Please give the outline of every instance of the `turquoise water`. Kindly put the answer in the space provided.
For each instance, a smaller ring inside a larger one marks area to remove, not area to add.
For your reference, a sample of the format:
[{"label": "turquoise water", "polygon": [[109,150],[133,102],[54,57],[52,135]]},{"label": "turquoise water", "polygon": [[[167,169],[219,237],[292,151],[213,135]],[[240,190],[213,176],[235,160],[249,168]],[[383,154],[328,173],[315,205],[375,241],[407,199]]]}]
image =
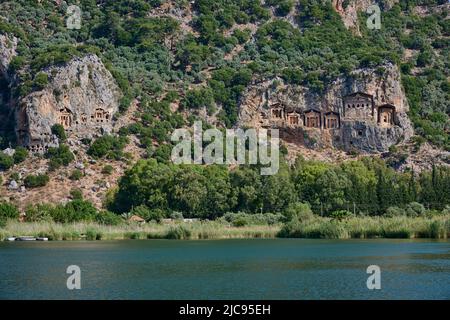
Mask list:
[{"label": "turquoise water", "polygon": [[[257,240],[221,240],[199,241],[158,240],[79,242],[26,242],[0,243],[0,299],[7,299],[450,299],[450,241],[388,240],[345,240],[263,239]],[[66,268],[70,265],[78,265],[81,269],[81,290],[68,290],[66,286]],[[370,265],[378,265],[381,269],[381,290],[368,290],[366,284],[368,276],[365,269]]]}]

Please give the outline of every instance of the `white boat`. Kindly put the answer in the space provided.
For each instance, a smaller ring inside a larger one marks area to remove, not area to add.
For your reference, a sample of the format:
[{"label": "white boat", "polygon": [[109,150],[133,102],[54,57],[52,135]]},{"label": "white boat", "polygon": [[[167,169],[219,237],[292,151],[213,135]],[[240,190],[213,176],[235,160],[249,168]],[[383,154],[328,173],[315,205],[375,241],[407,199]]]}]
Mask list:
[{"label": "white boat", "polygon": [[16,239],[16,237],[9,237],[4,240],[8,241],[15,241]]},{"label": "white boat", "polygon": [[46,237],[37,237],[36,240],[39,241],[48,241],[48,238]]}]

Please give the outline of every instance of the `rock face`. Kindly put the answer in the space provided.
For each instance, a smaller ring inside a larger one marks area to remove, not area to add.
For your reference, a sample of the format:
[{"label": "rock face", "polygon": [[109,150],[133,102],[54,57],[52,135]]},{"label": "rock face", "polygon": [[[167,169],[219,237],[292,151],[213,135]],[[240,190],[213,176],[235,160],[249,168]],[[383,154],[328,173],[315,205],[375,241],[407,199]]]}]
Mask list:
[{"label": "rock face", "polygon": [[318,94],[302,86],[285,84],[281,79],[273,79],[256,83],[248,88],[244,93],[240,102],[239,119],[238,125],[245,127],[265,127],[282,129],[281,137],[288,141],[306,145],[310,147],[335,147],[348,151],[354,149],[366,152],[385,152],[391,146],[399,143],[410,138],[413,132],[409,119],[405,113],[410,109],[400,83],[400,74],[398,68],[391,64],[386,64],[376,69],[362,69],[356,70],[349,76],[345,78],[339,78],[328,87],[323,94]]},{"label": "rock face", "polygon": [[18,40],[16,37],[4,34],[0,34],[0,73],[7,79],[9,78],[8,73],[8,68],[10,63],[12,59],[16,54],[16,51]]},{"label": "rock face", "polygon": [[58,124],[63,126],[69,138],[88,138],[111,131],[114,114],[118,111],[119,101],[121,93],[113,77],[96,55],[88,55],[81,58],[75,58],[62,66],[49,68],[43,71],[48,77],[48,83],[43,90],[33,92],[21,100],[15,113],[16,121],[16,132],[19,143],[27,147],[34,152],[44,152],[49,147],[58,146],[58,140],[51,130],[53,125]]}]

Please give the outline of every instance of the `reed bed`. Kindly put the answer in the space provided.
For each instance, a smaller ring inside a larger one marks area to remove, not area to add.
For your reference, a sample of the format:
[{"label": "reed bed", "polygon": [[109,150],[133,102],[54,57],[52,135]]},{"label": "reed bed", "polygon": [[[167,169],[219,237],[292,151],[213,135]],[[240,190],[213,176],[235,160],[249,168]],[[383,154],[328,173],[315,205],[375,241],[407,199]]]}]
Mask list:
[{"label": "reed bed", "polygon": [[292,221],[286,224],[237,226],[219,221],[177,222],[162,224],[155,223],[137,224],[124,223],[116,226],[111,226],[88,222],[82,223],[61,224],[52,222],[40,222],[22,223],[15,221],[9,221],[5,227],[0,229],[0,240],[12,236],[24,236],[47,237],[51,240],[113,240],[136,239],[213,239],[254,238],[273,238],[277,237],[292,238],[313,238],[336,239],[365,238],[423,238],[446,239],[450,237],[450,214],[432,217],[353,217],[341,220],[336,220],[316,216],[306,221]]},{"label": "reed bed", "polygon": [[340,221],[328,218],[316,217],[304,222],[293,221],[285,224],[278,234],[279,237],[296,238],[316,238],[339,239],[362,238],[423,238],[446,239],[450,236],[450,215],[430,217],[408,217],[404,216],[398,217],[355,217],[344,219]]},{"label": "reed bed", "polygon": [[47,237],[51,240],[113,240],[136,239],[217,239],[240,238],[274,238],[281,228],[281,225],[260,225],[237,227],[220,222],[212,221],[193,222],[185,223],[181,222],[168,224],[148,223],[142,225],[136,224],[123,224],[115,226],[110,226],[93,223],[82,223],[62,224],[51,222],[42,222],[22,223],[9,220],[5,228],[0,228],[0,238],[4,239],[11,236],[24,236]]}]

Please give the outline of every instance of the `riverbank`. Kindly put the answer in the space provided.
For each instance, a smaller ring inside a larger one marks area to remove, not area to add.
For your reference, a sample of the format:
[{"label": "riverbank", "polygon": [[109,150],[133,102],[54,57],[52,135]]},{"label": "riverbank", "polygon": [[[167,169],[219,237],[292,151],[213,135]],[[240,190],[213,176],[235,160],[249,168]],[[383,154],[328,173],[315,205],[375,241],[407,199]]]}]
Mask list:
[{"label": "riverbank", "polygon": [[359,239],[376,238],[406,238],[404,239],[418,238],[446,239],[450,237],[450,215],[438,215],[431,217],[408,217],[404,216],[394,217],[354,217],[343,219],[339,221],[326,218],[316,217],[303,222],[293,221],[284,225],[277,236],[288,238],[312,238],[335,239],[348,239],[355,238]]},{"label": "riverbank", "polygon": [[24,236],[45,237],[51,240],[114,240],[137,239],[235,239],[258,238],[274,238],[278,237],[291,238],[311,238],[334,239],[367,238],[423,238],[446,239],[450,237],[450,215],[441,215],[427,218],[423,217],[354,217],[338,220],[321,217],[315,217],[302,222],[295,221],[284,224],[235,226],[221,221],[206,221],[162,223],[130,224],[125,223],[115,226],[111,226],[88,222],[84,222],[65,224],[50,222],[41,222],[23,223],[10,220],[5,227],[0,229],[0,239],[5,239],[12,236]]},{"label": "riverbank", "polygon": [[38,237],[46,237],[50,240],[115,240],[138,239],[229,239],[238,238],[242,239],[249,238],[275,238],[282,226],[280,224],[276,225],[257,225],[237,227],[217,221],[187,222],[176,222],[168,224],[161,224],[152,222],[144,224],[128,224],[124,223],[116,226],[111,226],[85,222],[65,224],[50,222],[44,222],[22,223],[13,221],[9,221],[5,228],[0,228],[0,238],[5,239],[11,236],[20,236],[24,235]]}]

